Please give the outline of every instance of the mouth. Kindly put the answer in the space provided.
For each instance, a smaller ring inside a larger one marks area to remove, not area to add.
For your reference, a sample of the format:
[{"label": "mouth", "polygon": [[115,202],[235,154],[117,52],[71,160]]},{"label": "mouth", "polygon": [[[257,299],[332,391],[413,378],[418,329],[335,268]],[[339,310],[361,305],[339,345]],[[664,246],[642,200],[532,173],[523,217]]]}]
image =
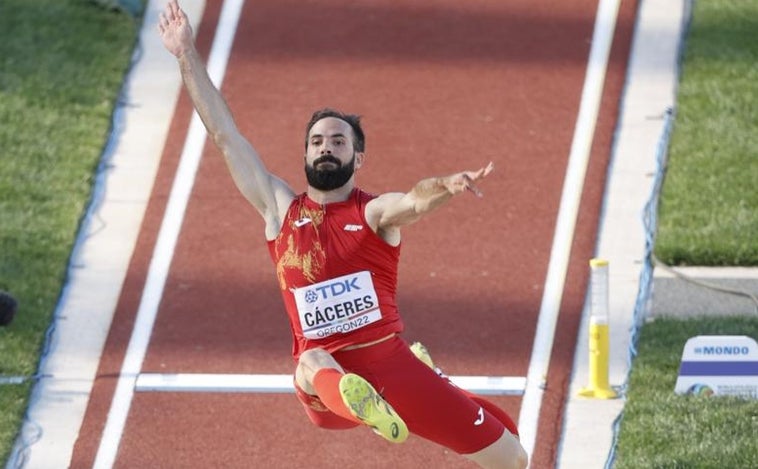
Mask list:
[{"label": "mouth", "polygon": [[313,167],[317,169],[333,169],[341,167],[341,162],[337,158],[332,156],[327,155],[319,158],[314,161]]}]

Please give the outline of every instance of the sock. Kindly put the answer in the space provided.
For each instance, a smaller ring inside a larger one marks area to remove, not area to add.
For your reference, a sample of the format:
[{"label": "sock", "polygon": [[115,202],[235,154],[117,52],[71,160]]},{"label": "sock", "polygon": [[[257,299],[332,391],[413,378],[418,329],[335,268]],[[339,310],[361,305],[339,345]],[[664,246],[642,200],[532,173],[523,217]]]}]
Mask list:
[{"label": "sock", "polygon": [[319,398],[328,409],[339,416],[358,423],[363,423],[353,415],[350,410],[345,404],[339,389],[339,382],[344,374],[333,368],[323,368],[314,375],[312,384]]}]

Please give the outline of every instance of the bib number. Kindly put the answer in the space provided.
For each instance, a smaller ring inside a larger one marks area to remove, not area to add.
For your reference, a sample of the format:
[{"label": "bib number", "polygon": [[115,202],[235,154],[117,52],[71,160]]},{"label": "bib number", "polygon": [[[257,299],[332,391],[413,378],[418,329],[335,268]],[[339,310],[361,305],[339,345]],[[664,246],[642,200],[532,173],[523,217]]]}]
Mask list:
[{"label": "bib number", "polygon": [[346,333],[356,330],[378,321],[382,318],[378,298],[373,283],[370,272],[362,271],[311,285],[295,289],[293,293],[296,301],[300,323],[305,337],[309,339],[322,339],[335,334]]}]

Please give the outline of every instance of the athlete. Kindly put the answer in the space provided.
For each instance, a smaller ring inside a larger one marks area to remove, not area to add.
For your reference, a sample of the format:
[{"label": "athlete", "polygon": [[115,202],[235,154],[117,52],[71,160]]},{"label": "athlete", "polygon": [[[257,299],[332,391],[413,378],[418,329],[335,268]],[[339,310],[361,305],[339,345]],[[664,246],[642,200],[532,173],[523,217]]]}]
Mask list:
[{"label": "athlete", "polygon": [[364,424],[389,441],[400,444],[412,433],[456,451],[484,468],[525,468],[528,457],[519,442],[516,427],[506,413],[489,402],[455,386],[434,370],[424,347],[411,349],[402,336],[403,324],[395,301],[402,228],[415,222],[456,195],[467,191],[482,196],[477,184],[493,171],[492,162],[481,169],[421,180],[408,193],[392,192],[375,196],[356,188],[355,173],[364,163],[365,136],[358,116],[326,108],[315,112],[306,127],[304,162],[308,190],[299,194],[267,169],[259,154],[238,130],[225,99],[211,81],[195,46],[191,26],[176,0],[170,0],[160,17],[158,29],[165,48],[177,58],[184,84],[211,138],[223,156],[239,190],[265,220],[265,234],[293,335],[293,357],[297,363],[294,375],[296,393],[311,421],[322,429],[348,429]]}]

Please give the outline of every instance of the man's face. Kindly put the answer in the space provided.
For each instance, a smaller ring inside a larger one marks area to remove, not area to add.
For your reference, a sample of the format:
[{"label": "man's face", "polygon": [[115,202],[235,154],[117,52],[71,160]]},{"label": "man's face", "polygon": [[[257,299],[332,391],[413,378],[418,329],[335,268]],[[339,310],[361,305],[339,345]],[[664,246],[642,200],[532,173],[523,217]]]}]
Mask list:
[{"label": "man's face", "polygon": [[353,134],[352,129],[348,123],[340,119],[332,117],[327,117],[316,122],[310,130],[305,158],[305,170],[309,185],[319,190],[326,191],[336,189],[345,185],[353,175],[356,168],[360,166],[362,154],[355,152],[353,146]]}]

